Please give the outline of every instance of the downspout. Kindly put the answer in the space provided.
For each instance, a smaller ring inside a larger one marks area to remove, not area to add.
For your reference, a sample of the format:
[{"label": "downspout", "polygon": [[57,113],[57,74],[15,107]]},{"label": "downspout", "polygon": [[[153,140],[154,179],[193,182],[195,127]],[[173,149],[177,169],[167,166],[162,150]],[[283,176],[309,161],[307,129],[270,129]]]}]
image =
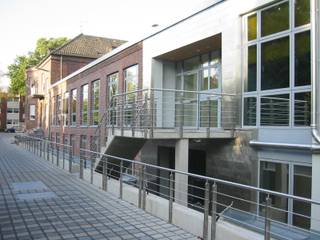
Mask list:
[{"label": "downspout", "polygon": [[60,59],[60,79],[59,79],[60,81],[63,77],[63,58],[61,54]]},{"label": "downspout", "polygon": [[319,44],[318,37],[320,33],[319,28],[319,4],[318,0],[312,0],[311,3],[311,67],[312,95],[311,93],[312,101],[312,113],[311,126],[313,139],[320,145],[320,135],[318,127],[318,120],[319,122],[318,113],[318,107],[317,100],[318,98],[317,89],[319,89],[319,83],[318,79],[319,73]]}]

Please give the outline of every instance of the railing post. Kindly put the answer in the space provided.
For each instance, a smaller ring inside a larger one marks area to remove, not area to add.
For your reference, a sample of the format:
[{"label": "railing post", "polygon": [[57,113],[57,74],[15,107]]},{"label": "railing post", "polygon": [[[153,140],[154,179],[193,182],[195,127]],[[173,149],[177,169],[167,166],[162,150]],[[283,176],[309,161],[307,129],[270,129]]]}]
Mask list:
[{"label": "railing post", "polygon": [[123,162],[121,159],[120,164],[120,170],[119,185],[120,183],[119,188],[120,188],[119,191],[119,198],[122,199],[123,199]]},{"label": "railing post", "polygon": [[138,195],[139,193],[138,198],[138,207],[141,208],[142,206],[142,191],[143,177],[143,173],[142,166],[139,166],[139,188]]},{"label": "railing post", "polygon": [[205,186],[204,206],[204,212],[203,229],[203,239],[206,240],[208,239],[208,226],[209,212],[209,208],[210,186],[208,181],[206,181]]},{"label": "railing post", "polygon": [[43,143],[43,142],[41,139],[39,142],[39,153],[40,157],[42,157],[42,153],[43,145],[42,147]]},{"label": "railing post", "polygon": [[170,172],[169,181],[169,223],[172,223],[173,211],[173,201],[174,195],[173,197],[174,192],[173,185],[173,174],[174,173]]},{"label": "railing post", "polygon": [[103,160],[102,178],[102,190],[107,191],[107,159]]},{"label": "railing post", "polygon": [[80,175],[79,173],[80,179],[83,179],[84,167],[83,151],[83,150],[80,149]]},{"label": "railing post", "polygon": [[121,136],[123,136],[124,132],[124,123],[125,119],[123,118],[125,118],[124,113],[125,97],[126,96],[122,96],[122,103],[120,107],[120,111],[121,125]]},{"label": "railing post", "polygon": [[153,90],[151,90],[150,95],[150,107],[151,115],[150,119],[151,117],[150,130],[150,138],[153,138],[154,128],[154,114],[155,108],[154,110],[155,106],[154,99],[154,94]]},{"label": "railing post", "polygon": [[72,146],[73,145],[69,146],[69,172],[72,173],[72,161],[73,155],[72,157],[73,152],[72,149],[73,151]]},{"label": "railing post", "polygon": [[146,186],[147,182],[146,177],[146,166],[144,166],[143,169],[143,183],[142,181],[143,187],[143,192],[142,205],[142,209],[145,210],[146,210]]},{"label": "railing post", "polygon": [[144,113],[142,117],[142,120],[140,120],[140,124],[144,129],[144,138],[147,138],[147,133],[148,133],[147,129],[148,123],[147,118],[148,120],[148,93],[147,91],[145,95],[144,106]]},{"label": "railing post", "polygon": [[207,138],[210,138],[210,134],[211,122],[212,121],[211,118],[211,102],[210,97],[207,98],[208,104],[208,121],[207,134]]},{"label": "railing post", "polygon": [[52,141],[51,146],[51,161],[53,165],[54,162],[54,144]]},{"label": "railing post", "polygon": [[59,166],[59,157],[60,147],[56,142],[56,166],[60,167]]},{"label": "railing post", "polygon": [[90,183],[93,184],[94,170],[94,168],[96,159],[95,156],[92,160],[91,158],[91,162],[90,175]]},{"label": "railing post", "polygon": [[50,154],[49,149],[50,151],[49,147],[49,143],[48,142],[44,143],[46,144],[46,150],[47,154],[46,158],[47,156],[47,161],[51,160],[50,159]]},{"label": "railing post", "polygon": [[183,134],[184,118],[184,107],[183,98],[181,95],[180,102],[181,112],[179,127],[180,138],[183,138]]},{"label": "railing post", "polygon": [[211,221],[211,240],[215,240],[216,238],[216,225],[217,207],[217,186],[215,182],[212,186],[212,199],[211,212],[212,216]]},{"label": "railing post", "polygon": [[133,138],[135,134],[136,116],[136,104],[137,103],[133,102],[132,107],[132,117],[131,126],[132,132],[132,136]]},{"label": "railing post", "polygon": [[266,240],[270,240],[271,236],[271,228],[270,213],[271,199],[269,195],[267,195],[266,199],[265,216],[265,221],[264,238]]},{"label": "railing post", "polygon": [[62,157],[63,163],[61,164],[63,164],[62,168],[65,169],[65,152],[66,148],[64,144],[63,146]]}]

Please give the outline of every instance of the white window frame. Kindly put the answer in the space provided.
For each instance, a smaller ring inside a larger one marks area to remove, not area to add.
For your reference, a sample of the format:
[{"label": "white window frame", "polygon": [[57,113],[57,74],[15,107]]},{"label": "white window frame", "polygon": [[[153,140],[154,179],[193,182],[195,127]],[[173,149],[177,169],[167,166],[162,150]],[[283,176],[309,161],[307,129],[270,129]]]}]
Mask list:
[{"label": "white window frame", "polygon": [[[295,19],[294,12],[295,9],[294,0],[284,0],[243,16],[243,27],[244,33],[242,41],[243,41],[243,63],[242,100],[242,107],[244,104],[244,99],[248,97],[256,97],[256,126],[245,125],[244,120],[244,107],[242,109],[242,127],[246,128],[303,128],[307,129],[311,126],[296,126],[294,122],[294,94],[300,92],[311,92],[311,85],[299,86],[294,86],[295,82],[295,48],[295,35],[299,33],[310,31],[311,33],[311,23],[306,24],[298,27],[294,26]],[[268,90],[261,90],[261,45],[266,42],[283,38],[284,37],[289,37],[289,87],[285,88]],[[289,122],[288,126],[271,126],[261,125],[261,110],[260,112],[261,97],[272,95],[279,95],[282,94],[289,94]],[[275,33],[267,36],[261,37],[261,12],[280,4],[285,2],[289,2],[289,29],[284,31]],[[256,91],[245,92],[245,83],[247,79],[248,46],[257,45],[257,68]],[[247,18],[252,15],[257,13],[257,38],[247,42],[248,29],[247,28]],[[312,51],[312,45],[311,47],[310,51]]]}]

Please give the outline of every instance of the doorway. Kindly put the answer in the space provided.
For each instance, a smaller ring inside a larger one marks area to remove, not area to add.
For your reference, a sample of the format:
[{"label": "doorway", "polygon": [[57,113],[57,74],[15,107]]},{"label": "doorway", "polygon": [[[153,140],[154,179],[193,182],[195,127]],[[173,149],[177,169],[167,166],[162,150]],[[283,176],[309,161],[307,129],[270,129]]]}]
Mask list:
[{"label": "doorway", "polygon": [[[189,176],[188,179],[188,206],[197,210],[201,210],[204,204],[204,194],[205,180]],[[206,152],[201,150],[196,150],[190,149],[189,152],[189,171],[187,172],[199,175],[206,175]]]}]

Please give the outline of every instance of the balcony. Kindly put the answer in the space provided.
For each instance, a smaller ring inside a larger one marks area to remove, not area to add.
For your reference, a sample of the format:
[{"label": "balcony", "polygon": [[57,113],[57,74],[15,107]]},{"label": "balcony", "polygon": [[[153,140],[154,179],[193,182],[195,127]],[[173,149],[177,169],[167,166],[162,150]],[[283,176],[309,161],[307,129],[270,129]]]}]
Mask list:
[{"label": "balcony", "polygon": [[44,93],[40,91],[37,87],[33,86],[31,88],[31,97],[34,98],[41,100],[44,99]]},{"label": "balcony", "polygon": [[210,92],[191,91],[168,89],[144,89],[136,91],[114,95],[111,100],[109,105],[108,112],[107,126],[112,129],[112,134],[116,136],[163,139],[172,138],[232,138],[235,127],[238,122],[239,106],[239,102],[236,95]]}]

